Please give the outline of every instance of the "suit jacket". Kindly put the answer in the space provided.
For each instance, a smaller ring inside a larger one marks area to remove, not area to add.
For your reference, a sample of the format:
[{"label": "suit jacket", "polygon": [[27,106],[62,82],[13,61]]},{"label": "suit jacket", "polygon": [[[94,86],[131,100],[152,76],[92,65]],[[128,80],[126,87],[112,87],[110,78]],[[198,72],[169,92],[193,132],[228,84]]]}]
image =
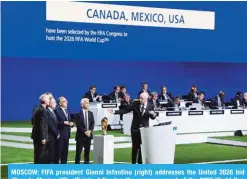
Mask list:
[{"label": "suit jacket", "polygon": [[[93,99],[94,98],[99,94],[95,93],[93,96],[93,98],[92,97],[91,92],[89,91],[86,93],[85,94],[83,98],[88,98],[89,100],[89,102],[93,102]],[[99,98],[96,100],[99,101]]]},{"label": "suit jacket", "polygon": [[125,94],[124,93],[120,91],[119,94],[119,98],[124,99]]},{"label": "suit jacket", "polygon": [[47,109],[40,104],[40,105],[35,108],[33,114],[33,125],[31,137],[34,140],[40,141],[46,139],[44,140],[48,140],[48,114]]},{"label": "suit jacket", "polygon": [[149,102],[147,102],[146,110],[145,111],[144,115],[141,114],[140,105],[140,103],[138,102],[134,102],[129,108],[120,110],[116,110],[115,113],[116,114],[125,114],[130,112],[133,111],[133,118],[131,128],[132,130],[136,130],[140,128],[141,127],[149,127],[149,118],[154,119],[156,118],[154,117],[147,112],[152,111],[154,110],[154,106]]},{"label": "suit jacket", "polygon": [[70,134],[71,128],[70,126],[64,124],[64,121],[67,121],[71,122],[71,119],[69,111],[68,114],[68,121],[67,119],[67,118],[62,108],[60,107],[59,107],[54,110],[54,111],[57,117],[58,123],[58,129],[60,133],[60,138],[58,139],[68,139],[70,138]]},{"label": "suit jacket", "polygon": [[247,107],[247,100],[246,102],[243,98],[242,105],[245,105],[243,106]]},{"label": "suit jacket", "polygon": [[[193,101],[193,103],[199,103],[199,98],[197,96]],[[203,106],[205,103],[205,101],[203,99],[201,103],[203,103],[201,105]]]},{"label": "suit jacket", "polygon": [[[210,107],[218,107],[219,106],[218,95],[216,96],[215,97],[211,99]],[[223,98],[220,99],[221,102],[221,106],[223,106],[224,102]]]},{"label": "suit jacket", "polygon": [[188,94],[188,101],[194,101],[196,97],[195,96],[195,95],[191,90]]},{"label": "suit jacket", "polygon": [[[166,99],[162,93],[161,93],[158,98],[162,100],[165,100]],[[172,95],[170,93],[166,93],[166,94],[172,101]]]},{"label": "suit jacket", "polygon": [[[110,93],[109,96],[112,100],[117,100],[115,95],[115,91],[114,91]],[[118,94],[118,98],[120,98],[119,93]]]},{"label": "suit jacket", "polygon": [[40,106],[40,104],[37,105],[33,108],[31,122],[33,127],[34,123],[34,112],[36,108]]},{"label": "suit jacket", "polygon": [[[140,90],[142,91],[139,91],[138,96],[139,99],[140,94],[144,92],[144,90]],[[147,92],[151,98],[151,92],[148,90]]]},{"label": "suit jacket", "polygon": [[56,140],[59,133],[58,130],[58,122],[55,112],[53,114],[48,108],[47,112],[48,110],[48,140],[49,142],[52,141]]},{"label": "suit jacket", "polygon": [[238,99],[241,107],[243,104],[243,100],[238,97],[234,97],[236,98],[232,99],[232,104],[235,108],[238,107],[237,102]]},{"label": "suit jacket", "polygon": [[[158,99],[156,101],[156,106],[157,108],[160,107],[160,103]],[[154,102],[153,99],[150,99],[149,102],[154,105],[155,108]]]},{"label": "suit jacket", "polygon": [[76,114],[76,128],[77,126],[76,138],[75,138],[76,140],[91,139],[93,138],[93,133],[92,133],[94,129],[95,120],[94,119],[93,113],[90,111],[88,111],[88,129],[91,130],[91,136],[89,137],[85,135],[86,129],[84,117],[83,111],[82,110]]}]

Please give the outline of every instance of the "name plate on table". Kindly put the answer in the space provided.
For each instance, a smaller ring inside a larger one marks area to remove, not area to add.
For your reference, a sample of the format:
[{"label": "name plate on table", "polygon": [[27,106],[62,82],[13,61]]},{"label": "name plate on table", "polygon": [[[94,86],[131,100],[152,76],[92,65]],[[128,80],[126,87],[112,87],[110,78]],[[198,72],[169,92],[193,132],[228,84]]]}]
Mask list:
[{"label": "name plate on table", "polygon": [[166,112],[166,116],[181,116],[182,114],[182,112],[178,112],[180,111],[176,112]]},{"label": "name plate on table", "polygon": [[212,110],[214,111],[210,111],[210,115],[223,115],[224,114],[224,110]]},{"label": "name plate on table", "polygon": [[244,110],[231,110],[231,114],[244,114]]},{"label": "name plate on table", "polygon": [[108,103],[106,104],[102,104],[102,108],[117,108],[117,103],[112,103],[114,104]]},{"label": "name plate on table", "polygon": [[203,115],[203,111],[190,111],[189,110],[188,115]]}]

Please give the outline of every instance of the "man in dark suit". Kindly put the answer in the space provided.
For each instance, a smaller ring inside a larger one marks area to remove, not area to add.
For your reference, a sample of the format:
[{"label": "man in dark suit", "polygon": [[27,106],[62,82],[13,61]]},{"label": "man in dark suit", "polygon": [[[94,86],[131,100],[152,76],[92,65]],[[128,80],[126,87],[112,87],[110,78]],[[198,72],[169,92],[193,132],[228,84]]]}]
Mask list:
[{"label": "man in dark suit", "polygon": [[131,106],[132,102],[130,96],[131,95],[125,94],[125,97],[124,95],[122,102],[121,100],[121,105],[118,107],[121,109],[126,109]]},{"label": "man in dark suit", "polygon": [[161,94],[159,95],[159,99],[163,101],[165,100],[166,101],[172,100],[172,95],[171,94],[167,92],[167,88],[164,86],[162,87],[161,88]]},{"label": "man in dark suit", "polygon": [[154,111],[154,106],[149,102],[148,101],[148,97],[149,97],[148,93],[144,92],[140,94],[140,101],[138,102],[133,103],[129,108],[120,110],[116,110],[115,112],[111,109],[108,111],[114,114],[125,114],[130,112],[133,111],[133,118],[131,128],[132,148],[132,164],[136,164],[138,157],[138,163],[142,165],[141,146],[140,148],[141,142],[140,127],[148,127],[149,125],[149,119],[155,119],[156,115]]},{"label": "man in dark suit", "polygon": [[222,91],[220,91],[218,95],[211,99],[210,104],[210,108],[216,108],[224,106],[224,92]]},{"label": "man in dark suit", "polygon": [[243,105],[242,103],[243,101],[242,96],[242,92],[237,92],[235,97],[233,98],[232,103],[235,109],[236,108],[237,108]]},{"label": "man in dark suit", "polygon": [[114,91],[109,94],[109,96],[111,99],[112,100],[118,101],[120,97],[119,95],[120,89],[120,87],[118,86],[114,86]]},{"label": "man in dark suit", "polygon": [[149,90],[148,89],[148,84],[145,82],[143,82],[142,85],[142,89],[143,90],[139,91],[138,96],[139,98],[140,94],[142,94],[143,92],[147,92],[149,96],[149,100],[151,98],[151,94]]},{"label": "man in dark suit", "polygon": [[151,99],[148,101],[153,104],[155,109],[158,109],[160,107],[160,103],[158,99],[158,95],[155,91],[154,93],[153,91]]},{"label": "man in dark suit", "polygon": [[92,86],[88,89],[90,90],[86,93],[85,94],[83,98],[88,98],[90,102],[102,101],[100,100],[102,100],[102,96],[98,95],[96,92],[96,86]]},{"label": "man in dark suit", "polygon": [[192,101],[192,103],[195,99],[196,97],[197,99],[197,86],[195,85],[193,85],[189,93],[188,94],[188,101]]},{"label": "man in dark suit", "polygon": [[245,92],[243,98],[243,102],[242,103],[244,107],[247,107],[247,92]]},{"label": "man in dark suit", "polygon": [[81,101],[81,105],[82,109],[79,113],[76,114],[76,125],[77,129],[76,136],[75,141],[76,139],[76,151],[75,164],[80,164],[81,156],[82,149],[84,148],[84,164],[89,164],[89,157],[90,151],[91,141],[93,138],[93,133],[95,121],[94,122],[94,117],[92,112],[88,110],[89,106],[89,101],[87,98],[83,98]]},{"label": "man in dark suit", "polygon": [[124,97],[127,93],[126,87],[124,86],[122,86],[120,87],[119,98],[124,99]]},{"label": "man in dark suit", "polygon": [[198,103],[202,106],[204,106],[205,103],[204,98],[204,93],[203,92],[199,92],[197,97],[194,99],[193,103]]},{"label": "man in dark suit", "polygon": [[[50,99],[53,97],[52,93],[48,92],[45,92],[47,93],[43,93],[49,96],[49,100]],[[33,113],[34,113],[36,107],[40,106],[40,104],[36,105],[33,109]],[[32,114],[31,122],[33,126],[33,121],[34,123],[33,119],[33,116]]]},{"label": "man in dark suit", "polygon": [[73,122],[71,122],[71,119],[70,114],[67,109],[67,105],[68,103],[65,97],[59,97],[58,99],[59,107],[55,109],[55,113],[57,117],[58,123],[58,129],[60,133],[60,136],[58,140],[57,141],[56,163],[59,163],[60,160],[62,165],[67,163],[68,154],[69,142],[71,127],[73,127]]},{"label": "man in dark suit", "polygon": [[48,163],[47,156],[47,144],[46,146],[48,139],[48,114],[47,109],[46,109],[50,102],[50,99],[48,95],[44,94],[42,94],[39,99],[40,99],[40,105],[35,108],[34,110],[32,120],[33,118],[33,125],[31,137],[33,139],[34,149],[34,163],[37,164],[43,164]]},{"label": "man in dark suit", "polygon": [[60,135],[57,128],[58,128],[58,121],[56,115],[54,111],[56,107],[56,100],[52,97],[47,111],[48,111],[48,144],[47,142],[48,149],[48,153],[49,163],[53,164],[57,161],[55,161],[56,151],[56,147],[57,139],[58,139]]},{"label": "man in dark suit", "polygon": [[172,101],[168,102],[167,107],[174,107],[176,109],[180,109],[181,104],[180,103],[180,97],[178,96],[176,97],[175,97],[174,101]]}]

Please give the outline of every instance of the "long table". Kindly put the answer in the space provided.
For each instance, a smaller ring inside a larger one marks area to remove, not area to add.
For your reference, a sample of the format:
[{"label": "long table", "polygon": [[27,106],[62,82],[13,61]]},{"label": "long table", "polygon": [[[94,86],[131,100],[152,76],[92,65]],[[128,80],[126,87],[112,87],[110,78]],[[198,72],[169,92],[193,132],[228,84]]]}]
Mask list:
[{"label": "long table", "polygon": [[93,112],[94,117],[95,121],[95,126],[101,126],[101,120],[105,117],[109,118],[108,119],[108,124],[111,125],[118,125],[120,120],[120,116],[119,115],[115,115],[108,112],[108,109],[111,108],[116,110],[120,108],[119,107],[120,103],[104,103],[99,102],[95,103],[90,103],[89,108],[89,110]]},{"label": "long table", "polygon": [[[175,126],[177,130],[177,134],[187,134],[206,133],[229,132],[233,132],[237,130],[247,130],[247,109],[236,109],[234,110],[226,109],[224,110],[214,110],[192,111],[159,111],[159,116],[154,120],[149,119],[149,125],[152,126],[160,123],[167,122],[171,121],[173,126]],[[123,116],[123,124],[124,134],[130,134],[130,129],[133,116],[134,114],[130,113]]]}]

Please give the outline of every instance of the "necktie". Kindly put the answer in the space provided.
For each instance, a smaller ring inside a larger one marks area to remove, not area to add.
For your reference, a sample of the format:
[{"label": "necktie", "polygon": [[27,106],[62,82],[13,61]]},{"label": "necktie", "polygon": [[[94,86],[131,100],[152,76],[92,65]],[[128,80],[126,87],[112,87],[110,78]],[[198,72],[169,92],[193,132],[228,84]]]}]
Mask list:
[{"label": "necktie", "polygon": [[66,109],[64,109],[67,120],[68,120],[68,110]]},{"label": "necktie", "polygon": [[87,131],[88,129],[88,118],[86,110],[85,112],[85,125]]},{"label": "necktie", "polygon": [[157,107],[156,100],[153,100],[154,105],[155,109]]},{"label": "necktie", "polygon": [[141,105],[141,113],[143,116],[144,113],[144,109],[145,111],[144,105]]},{"label": "necktie", "polygon": [[53,115],[53,116],[57,117],[56,116],[53,110],[51,110],[51,112]]}]

